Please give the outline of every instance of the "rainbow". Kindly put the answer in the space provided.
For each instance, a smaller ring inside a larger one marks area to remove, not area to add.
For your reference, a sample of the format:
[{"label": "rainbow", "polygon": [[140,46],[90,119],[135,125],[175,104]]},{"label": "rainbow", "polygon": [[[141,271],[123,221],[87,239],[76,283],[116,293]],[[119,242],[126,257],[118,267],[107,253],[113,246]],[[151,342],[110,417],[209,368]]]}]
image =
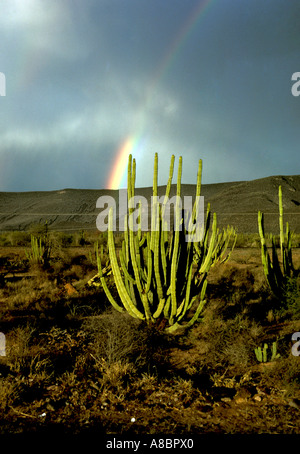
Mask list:
[{"label": "rainbow", "polygon": [[175,37],[155,73],[146,94],[145,100],[141,108],[141,122],[136,129],[125,138],[117,150],[115,159],[106,184],[106,189],[118,189],[126,186],[127,164],[129,154],[139,153],[143,151],[142,143],[144,142],[143,133],[143,124],[145,120],[143,112],[151,101],[151,97],[157,85],[164,77],[168,72],[177,57],[181,52],[193,31],[204,17],[209,5],[218,0],[200,0],[186,20],[179,32]]},{"label": "rainbow", "polygon": [[141,139],[138,134],[135,136],[129,136],[118,151],[118,156],[116,160],[112,171],[110,177],[108,185],[108,189],[119,189],[127,187],[127,180],[125,180],[127,173],[128,158],[129,154],[133,154],[138,150],[141,143]]}]

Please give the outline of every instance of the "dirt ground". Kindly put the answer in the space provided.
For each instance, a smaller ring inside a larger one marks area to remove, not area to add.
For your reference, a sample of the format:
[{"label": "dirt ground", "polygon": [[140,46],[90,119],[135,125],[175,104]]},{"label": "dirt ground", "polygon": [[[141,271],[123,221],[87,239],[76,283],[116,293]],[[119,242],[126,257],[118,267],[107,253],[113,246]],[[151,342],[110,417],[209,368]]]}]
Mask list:
[{"label": "dirt ground", "polygon": [[[88,248],[68,248],[49,270],[27,268],[23,247],[1,248],[0,329],[6,337],[6,356],[0,356],[0,434],[45,433],[77,434],[81,433],[118,434],[300,434],[300,357],[292,354],[292,334],[300,331],[300,319],[277,313],[265,282],[258,248],[237,248],[227,263],[212,269],[207,290],[207,301],[202,320],[188,332],[167,336],[159,332],[142,327],[132,319],[111,310],[103,292],[88,288],[85,280],[95,274],[95,267],[88,260]],[[269,354],[273,342],[277,343],[278,358],[264,363],[257,360],[253,349],[267,342]],[[293,257],[296,265],[300,265],[300,250],[295,248]]]}]

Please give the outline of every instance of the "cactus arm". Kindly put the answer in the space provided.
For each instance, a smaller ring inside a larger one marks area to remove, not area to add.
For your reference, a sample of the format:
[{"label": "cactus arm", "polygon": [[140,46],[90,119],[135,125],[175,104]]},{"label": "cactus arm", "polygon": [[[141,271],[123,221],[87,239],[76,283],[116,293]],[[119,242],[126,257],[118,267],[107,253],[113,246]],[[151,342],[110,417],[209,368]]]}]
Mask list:
[{"label": "cactus arm", "polygon": [[[147,321],[152,320],[151,313],[147,296],[143,288],[141,280],[141,276],[142,272],[140,263],[138,259],[139,255],[139,241],[138,236],[135,241],[132,222],[133,223],[132,217],[129,217],[129,252],[134,274],[135,278],[136,284],[144,310]],[[131,172],[131,166],[128,167],[128,183],[129,187],[128,192],[128,197],[134,195],[135,175],[135,160],[133,160],[132,173]],[[157,171],[156,174],[157,177]]]},{"label": "cactus arm", "polygon": [[131,184],[131,196],[134,197],[135,193],[135,187],[136,171],[136,161],[134,158],[132,161],[132,167]]},{"label": "cactus arm", "polygon": [[144,238],[142,238],[142,232],[141,228],[142,222],[142,204],[140,199],[139,201],[139,205],[138,210],[139,214],[138,216],[139,222],[138,233],[137,237],[139,241],[140,244],[138,245],[141,246],[143,244]]},{"label": "cactus arm", "polygon": [[[133,220],[131,214],[134,209],[129,209],[129,252],[130,258],[132,265],[136,283],[138,291],[141,295],[142,291],[142,287],[140,277],[138,262],[138,256],[139,254],[138,247],[136,244],[135,238],[133,230]],[[133,190],[134,182],[134,174],[131,173],[131,166],[128,169],[128,198],[132,197],[134,193],[134,188]]]},{"label": "cactus arm", "polygon": [[[128,223],[128,216],[126,213],[124,221],[124,238],[122,242],[122,256],[120,251],[120,260],[124,259],[123,260],[123,264],[121,261],[121,263],[124,269],[126,268],[126,269],[130,275],[132,277],[130,273],[129,272],[129,265],[130,267],[129,258],[129,244]],[[125,285],[128,292],[129,293],[131,292],[130,287],[130,279],[126,279],[128,280],[125,280]],[[126,272],[124,271],[124,272],[126,276]]]},{"label": "cactus arm", "polygon": [[263,350],[263,362],[267,362],[267,352],[268,346],[265,342]]},{"label": "cactus arm", "polygon": [[156,204],[156,214],[155,212],[157,231],[153,232],[154,236],[154,272],[156,280],[157,290],[157,292],[159,300],[163,299],[164,295],[163,296],[163,291],[160,272],[161,274],[160,267],[160,234],[162,233],[159,229],[159,204]]},{"label": "cactus arm", "polygon": [[278,257],[276,247],[275,240],[272,236],[272,278],[275,283],[274,290],[280,296],[284,285],[284,276],[281,269]]},{"label": "cactus arm", "polygon": [[195,254],[194,259],[195,263],[197,263],[201,266],[202,262],[203,264],[203,259],[207,253],[208,233],[209,235],[210,221],[211,216],[210,209],[210,205],[208,202],[207,208],[206,219],[204,232],[203,239],[200,243],[194,243],[194,250]]},{"label": "cactus arm", "polygon": [[261,347],[257,347],[256,349],[255,347],[255,353],[256,357],[259,362],[262,362],[263,359]]},{"label": "cactus arm", "polygon": [[273,361],[281,356],[278,354],[277,353],[277,343],[275,340],[272,344],[272,354],[271,361]]},{"label": "cactus arm", "polygon": [[270,278],[271,266],[270,258],[267,250],[265,238],[264,227],[264,218],[263,213],[259,211],[258,214],[258,225],[259,233],[261,244],[261,254],[262,262],[265,274],[266,277],[268,282],[270,282]]},{"label": "cactus arm", "polygon": [[166,191],[163,203],[161,209],[161,221],[162,225],[161,246],[161,256],[162,266],[164,278],[164,284],[166,284],[167,278],[167,252],[165,248],[165,242],[168,242],[168,232],[165,228],[165,215],[166,205],[169,199],[174,170],[175,155],[172,155],[170,164],[168,182],[167,181]]},{"label": "cactus arm", "polygon": [[100,278],[101,284],[109,301],[115,309],[119,312],[124,312],[124,308],[123,308],[120,306],[119,305],[113,297],[106,283],[106,281],[103,275],[102,270],[101,260],[98,253],[98,250],[96,250],[96,255],[98,270],[98,274]]},{"label": "cactus arm", "polygon": [[154,320],[155,319],[159,318],[165,306],[165,303],[166,301],[164,297],[163,299],[161,299],[156,310],[153,315]]},{"label": "cactus arm", "polygon": [[295,268],[293,263],[292,252],[292,236],[289,228],[289,224],[287,221],[286,226],[286,248],[284,248],[284,253],[283,257],[284,263],[283,262],[284,269],[284,273],[289,276],[297,275],[298,273]]},{"label": "cactus arm", "polygon": [[128,203],[133,196],[132,181],[132,155],[130,154],[128,158],[128,167],[127,182]]},{"label": "cactus arm", "polygon": [[[264,229],[264,220],[263,213],[259,211],[258,214],[258,225],[259,233],[261,244],[261,253],[262,263],[264,271],[265,276],[270,287],[272,291],[276,294],[278,293],[278,287],[275,275],[269,254],[266,245]],[[277,257],[276,252],[275,244],[272,238],[272,243],[273,257]]]},{"label": "cactus arm", "polygon": [[175,217],[174,224],[175,222],[174,243],[174,247],[172,256],[171,269],[171,312],[169,321],[172,326],[173,323],[173,318],[177,311],[177,299],[176,288],[177,276],[178,264],[179,242],[179,228],[181,220],[181,216],[179,204],[181,193],[181,186],[182,164],[182,157],[180,157],[179,160],[177,180],[177,193],[175,213]]},{"label": "cactus arm", "polygon": [[148,293],[150,289],[152,278],[152,252],[150,246],[150,242],[151,236],[149,232],[147,232],[147,278],[145,290],[145,293]]},{"label": "cactus arm", "polygon": [[171,265],[171,286],[170,284],[171,290],[171,305],[170,324],[174,323],[173,322],[173,317],[175,316],[177,309],[176,287],[177,275],[178,252],[179,244],[179,233],[177,230],[174,235],[175,235],[174,244],[174,248]]},{"label": "cactus arm", "polygon": [[113,208],[111,207],[109,211],[109,217],[108,240],[108,244],[112,270],[114,276],[115,282],[119,295],[124,306],[128,313],[136,318],[144,319],[144,315],[134,306],[123,281],[118,263],[117,258],[113,235]]},{"label": "cactus arm", "polygon": [[196,190],[196,197],[200,197],[201,193],[201,189],[202,175],[202,160],[200,159],[198,163],[197,181]]},{"label": "cactus arm", "polygon": [[136,284],[137,289],[140,295],[141,300],[143,305],[146,317],[147,320],[151,319],[150,310],[147,298],[147,296],[143,290],[141,281],[140,270],[137,259],[136,246],[133,230],[132,224],[130,221],[129,232],[129,242],[130,256],[134,274],[135,278]]},{"label": "cactus arm", "polygon": [[130,263],[129,262],[129,241],[128,224],[128,216],[126,213],[125,217],[124,226],[124,238],[125,250],[126,264]]},{"label": "cactus arm", "polygon": [[178,309],[176,314],[177,320],[178,321],[179,321],[185,316],[188,309],[193,300],[190,299],[191,288],[192,276],[193,268],[193,264],[191,264],[189,271],[187,282],[185,298],[184,297],[183,303]]},{"label": "cactus arm", "polygon": [[164,309],[163,308],[164,317],[167,319],[169,319],[170,315],[171,297],[171,295],[168,289],[167,296],[167,297]]},{"label": "cactus arm", "polygon": [[151,235],[150,246],[154,253],[154,244],[156,236],[156,231],[158,227],[158,221],[157,217],[158,209],[157,207],[158,203],[157,199],[158,195],[158,156],[156,152],[155,155],[154,164],[153,185],[153,193],[151,211]]},{"label": "cactus arm", "polygon": [[166,285],[167,281],[167,252],[165,246],[165,237],[164,233],[166,232],[161,232],[161,240],[160,244],[161,252],[160,250],[161,256],[161,262],[163,274],[164,282],[164,286]]},{"label": "cactus arm", "polygon": [[188,322],[183,325],[177,322],[166,329],[166,332],[171,333],[177,330],[178,329],[186,329],[194,325],[194,323],[198,320],[201,313],[206,302],[203,298],[205,294],[206,290],[207,282],[206,279],[201,293],[200,301],[198,306],[194,315]]},{"label": "cactus arm", "polygon": [[231,227],[230,230],[230,236],[233,235],[234,237],[233,243],[231,248],[226,257],[222,262],[223,263],[224,263],[229,260],[230,257],[235,247],[237,239],[237,234],[233,227]]},{"label": "cactus arm", "polygon": [[134,284],[136,283],[135,279],[129,274],[125,261],[123,251],[121,250],[119,254],[120,261],[121,267],[122,270],[127,280]]},{"label": "cactus arm", "polygon": [[200,273],[204,273],[205,272],[209,269],[212,258],[213,251],[216,239],[217,231],[217,220],[216,213],[214,213],[213,218],[212,230],[212,234],[210,240],[209,245],[205,259],[200,269]]},{"label": "cactus arm", "polygon": [[146,318],[147,321],[153,321],[153,317],[151,313],[150,307],[148,299],[147,294],[143,291],[141,295],[140,294],[142,302],[143,305]]},{"label": "cactus arm", "polygon": [[201,190],[202,172],[202,160],[199,160],[198,167],[197,177],[196,192],[196,196],[195,201],[193,207],[191,219],[191,224],[195,224],[194,223],[198,216],[198,205],[197,201],[198,201],[201,194]]},{"label": "cactus arm", "polygon": [[134,245],[136,258],[136,262],[140,277],[140,281],[141,283],[144,276],[142,265],[141,250],[140,246],[139,245],[139,240],[138,235],[135,235],[134,238]]},{"label": "cactus arm", "polygon": [[[222,232],[222,233],[219,234],[219,237],[217,245],[213,255],[214,256],[212,266],[214,266],[217,262],[224,263],[228,260],[235,246],[236,241],[237,237],[236,233],[233,227],[228,226],[226,230],[224,228]],[[233,235],[234,239],[233,244],[229,251],[228,250],[230,240]],[[224,257],[225,253],[227,253],[228,254]]]},{"label": "cactus arm", "polygon": [[280,244],[281,258],[283,262],[283,257],[284,239],[283,218],[283,213],[282,194],[282,189],[280,185],[278,190],[279,202],[279,218],[280,236]]},{"label": "cactus arm", "polygon": [[[142,292],[141,276],[143,275],[143,271],[141,265],[141,260],[140,249],[144,241],[142,238],[141,225],[141,201],[139,201],[139,215],[140,223],[136,237],[133,233],[133,221],[132,216],[129,216],[129,251],[128,256],[130,256],[134,272],[136,282],[140,295]],[[134,196],[135,192],[136,161],[133,158],[132,163],[133,164],[128,166],[128,200]],[[129,208],[129,214],[133,214],[134,208]],[[129,162],[130,165],[130,159]]]}]

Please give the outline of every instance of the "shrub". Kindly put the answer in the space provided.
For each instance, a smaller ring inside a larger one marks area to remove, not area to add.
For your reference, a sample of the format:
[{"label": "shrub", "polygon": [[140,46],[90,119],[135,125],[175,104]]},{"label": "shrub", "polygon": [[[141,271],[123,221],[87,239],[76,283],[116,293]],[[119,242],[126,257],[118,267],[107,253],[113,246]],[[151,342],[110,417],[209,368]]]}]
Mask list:
[{"label": "shrub", "polygon": [[16,231],[15,231],[8,234],[8,239],[9,239],[12,246],[26,246],[30,244],[30,239],[31,237],[29,233],[28,232]]},{"label": "shrub", "polygon": [[111,308],[99,316],[89,318],[82,326],[83,330],[87,333],[91,340],[90,347],[90,351],[97,361],[104,361],[105,365],[108,366],[116,363],[123,364],[131,363],[141,372],[145,372],[157,371],[157,369],[163,369],[168,360],[168,356],[166,353],[170,344],[168,336],[153,327],[149,327],[138,320],[131,317],[127,313],[121,314]]},{"label": "shrub", "polygon": [[280,302],[280,306],[277,312],[280,317],[287,318],[287,317],[295,320],[300,318],[300,275],[296,278],[291,278],[287,279],[285,287],[282,301]]}]

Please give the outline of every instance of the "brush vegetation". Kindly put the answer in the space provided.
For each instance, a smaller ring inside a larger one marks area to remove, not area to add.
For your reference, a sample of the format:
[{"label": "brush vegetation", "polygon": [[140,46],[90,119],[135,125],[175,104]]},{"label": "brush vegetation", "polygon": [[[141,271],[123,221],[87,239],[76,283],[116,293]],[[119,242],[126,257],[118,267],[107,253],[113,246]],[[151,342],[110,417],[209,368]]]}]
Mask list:
[{"label": "brush vegetation", "polygon": [[[266,268],[261,255],[261,235],[237,235],[235,246],[226,262],[219,260],[207,270],[205,296],[200,288],[200,302],[205,298],[206,303],[201,306],[201,316],[184,330],[170,330],[170,313],[158,323],[147,323],[142,301],[136,305],[145,318],[135,317],[124,307],[120,290],[116,284],[112,261],[112,251],[118,252],[131,246],[123,235],[113,235],[114,246],[111,234],[96,232],[47,232],[49,251],[46,264],[32,259],[36,245],[31,242],[31,235],[38,239],[45,235],[44,226],[35,226],[30,232],[9,232],[1,234],[0,265],[0,330],[6,337],[6,356],[0,356],[0,434],[29,432],[44,433],[49,429],[54,433],[119,433],[172,434],[235,433],[270,433],[299,434],[300,357],[292,355],[292,334],[300,331],[300,304],[299,275],[288,275],[280,289],[284,298],[278,298],[265,276]],[[263,251],[273,252],[275,241],[281,273],[286,274],[280,259],[280,239],[264,233],[265,243]],[[300,265],[299,236],[295,235],[289,243],[295,271]],[[188,305],[180,323],[192,321],[199,305]],[[88,285],[101,270],[106,287]],[[123,269],[122,276],[125,288],[130,278]],[[111,299],[124,309],[120,312],[113,307]],[[171,266],[168,285],[172,285],[172,259]],[[159,302],[150,312],[152,317],[159,307]],[[227,246],[231,249],[235,241],[231,239]],[[159,279],[153,267],[153,279]],[[173,312],[174,325],[179,320]],[[150,288],[158,290],[151,280]],[[138,288],[134,296],[139,297]]]}]

